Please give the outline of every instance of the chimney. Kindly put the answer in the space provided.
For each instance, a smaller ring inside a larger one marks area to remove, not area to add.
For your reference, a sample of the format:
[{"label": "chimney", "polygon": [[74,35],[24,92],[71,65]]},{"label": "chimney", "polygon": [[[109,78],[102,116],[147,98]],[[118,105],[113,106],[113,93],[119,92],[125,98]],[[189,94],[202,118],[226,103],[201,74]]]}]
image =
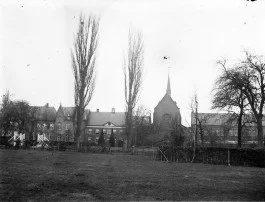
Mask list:
[{"label": "chimney", "polygon": [[46,102],[45,107],[49,107],[49,103],[47,103]]},{"label": "chimney", "polygon": [[99,112],[99,109],[97,109],[97,112]]},{"label": "chimney", "polygon": [[115,108],[113,106],[112,111],[112,113],[115,113]]}]

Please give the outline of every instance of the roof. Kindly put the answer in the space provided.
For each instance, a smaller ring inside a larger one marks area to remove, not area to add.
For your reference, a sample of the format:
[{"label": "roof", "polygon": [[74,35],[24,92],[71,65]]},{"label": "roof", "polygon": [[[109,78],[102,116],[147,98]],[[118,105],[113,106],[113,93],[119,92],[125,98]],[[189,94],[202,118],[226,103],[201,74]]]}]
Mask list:
[{"label": "roof", "polygon": [[[60,104],[60,108],[59,106],[57,113],[60,112],[61,114],[61,111],[65,119],[68,119],[69,117],[72,118],[74,117],[75,109],[75,107],[62,107]],[[83,120],[86,120],[88,115],[90,111],[91,110],[85,109],[84,117]]]},{"label": "roof", "polygon": [[32,107],[34,111],[35,110],[37,111],[34,113],[34,117],[39,121],[55,121],[56,115],[56,111],[54,107],[50,107],[47,105],[43,106],[36,106]]},{"label": "roof", "polygon": [[[205,125],[222,125],[228,123],[229,121],[236,122],[236,118],[233,113],[198,113],[198,119]],[[191,124],[195,124],[196,120],[195,119],[195,115],[193,112],[191,115]]]},{"label": "roof", "polygon": [[88,125],[103,125],[109,122],[110,122],[116,126],[124,126],[125,120],[125,112],[90,112],[89,115]]},{"label": "roof", "polygon": [[[233,123],[237,124],[237,118],[234,113],[198,113],[198,119],[205,125],[220,125],[225,124],[232,121]],[[250,125],[255,125],[255,119],[252,114],[246,114],[244,118],[243,116],[243,120],[245,117],[245,122],[249,122]],[[193,112],[191,115],[191,125],[195,124],[195,115]],[[265,125],[265,117],[263,117],[262,124],[264,127]]]},{"label": "roof", "polygon": [[160,100],[155,108],[156,108],[162,103],[167,100],[168,100],[176,105],[179,110],[179,106],[178,108],[176,101],[174,101],[170,95],[166,93],[161,100]]},{"label": "roof", "polygon": [[67,116],[73,117],[74,115],[75,107],[62,107],[63,112],[65,117],[69,117]]}]

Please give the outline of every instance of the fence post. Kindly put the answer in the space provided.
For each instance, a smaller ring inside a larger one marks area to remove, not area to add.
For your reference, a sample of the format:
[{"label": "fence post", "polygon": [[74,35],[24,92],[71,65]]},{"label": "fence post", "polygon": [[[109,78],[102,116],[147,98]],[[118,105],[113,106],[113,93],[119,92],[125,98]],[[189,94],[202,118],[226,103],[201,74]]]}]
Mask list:
[{"label": "fence post", "polygon": [[228,149],[228,166],[230,166],[230,149]]}]

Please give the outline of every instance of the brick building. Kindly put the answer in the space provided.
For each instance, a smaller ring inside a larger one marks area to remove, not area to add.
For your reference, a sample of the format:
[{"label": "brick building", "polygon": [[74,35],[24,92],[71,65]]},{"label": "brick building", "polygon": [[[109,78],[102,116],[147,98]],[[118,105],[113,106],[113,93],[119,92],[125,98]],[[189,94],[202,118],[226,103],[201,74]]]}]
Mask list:
[{"label": "brick building", "polygon": [[38,139],[38,135],[42,135],[45,134],[46,138],[50,139],[51,138],[54,136],[55,132],[55,127],[54,127],[56,115],[56,111],[54,107],[50,107],[48,103],[44,106],[33,106],[31,110],[32,110],[33,119],[32,120],[30,124],[31,124],[31,130],[30,128],[31,133],[32,134],[30,134],[33,140],[37,140]]},{"label": "brick building", "polygon": [[[63,107],[61,104],[57,110],[55,124],[56,137],[51,140],[53,141],[73,142],[74,142],[74,125],[75,111],[75,107]],[[83,130],[82,131],[80,139],[82,141],[85,134],[85,126],[87,123],[87,116],[89,112],[89,110],[85,110],[85,112],[82,127]]]},{"label": "brick building", "polygon": [[123,112],[115,112],[115,108],[112,108],[111,112],[100,112],[98,108],[96,112],[89,111],[87,118],[88,117],[86,128],[86,133],[85,135],[87,140],[93,142],[97,143],[98,140],[101,133],[105,134],[104,135],[105,140],[108,141],[111,134],[112,133],[113,133],[116,140],[116,141],[121,140],[123,141],[123,136],[125,129],[125,113]]},{"label": "brick building", "polygon": [[157,134],[155,134],[155,139],[158,140],[165,139],[169,137],[172,130],[172,124],[177,124],[181,125],[181,118],[180,109],[177,105],[176,101],[173,100],[171,96],[171,92],[170,79],[168,75],[168,79],[166,93],[154,109],[153,120],[154,123],[157,127]]},{"label": "brick building", "polygon": [[[225,145],[229,144],[236,145],[238,141],[237,126],[237,121],[236,117],[232,114],[228,113],[198,113],[197,124],[197,132],[198,136],[197,139],[197,143],[201,144],[210,145]],[[243,121],[245,126],[242,129],[242,145],[256,144],[258,139],[257,138],[257,129],[256,124],[252,122],[253,118],[249,116],[244,118]],[[195,133],[196,127],[196,120],[195,115],[193,112],[191,115],[191,128],[194,134]],[[263,125],[265,126],[265,120],[263,120]]]}]

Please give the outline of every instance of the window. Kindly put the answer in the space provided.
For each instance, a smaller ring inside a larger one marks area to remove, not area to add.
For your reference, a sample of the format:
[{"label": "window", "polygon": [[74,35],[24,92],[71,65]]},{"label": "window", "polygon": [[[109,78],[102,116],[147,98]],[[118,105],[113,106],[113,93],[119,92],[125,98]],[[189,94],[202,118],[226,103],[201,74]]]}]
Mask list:
[{"label": "window", "polygon": [[41,129],[41,124],[39,122],[37,125],[37,129]]},{"label": "window", "polygon": [[91,135],[92,133],[92,129],[90,129],[92,128],[88,129],[88,134]]},{"label": "window", "polygon": [[57,124],[57,129],[60,130],[61,130],[61,124],[59,124],[61,123]]},{"label": "window", "polygon": [[90,137],[88,137],[88,141],[91,141],[93,139]]},{"label": "window", "polygon": [[103,134],[106,134],[106,129],[103,129]]},{"label": "window", "polygon": [[47,126],[48,125],[44,123],[43,126],[43,130],[45,130]]},{"label": "window", "polygon": [[70,126],[70,123],[66,123],[66,130],[69,130]]},{"label": "window", "polygon": [[107,129],[107,134],[110,135],[111,135],[111,133],[112,129]]},{"label": "window", "polygon": [[50,130],[54,130],[54,124],[50,124]]},{"label": "window", "polygon": [[116,132],[115,128],[113,131],[114,135]]},{"label": "window", "polygon": [[99,134],[99,129],[96,129],[96,134]]}]

